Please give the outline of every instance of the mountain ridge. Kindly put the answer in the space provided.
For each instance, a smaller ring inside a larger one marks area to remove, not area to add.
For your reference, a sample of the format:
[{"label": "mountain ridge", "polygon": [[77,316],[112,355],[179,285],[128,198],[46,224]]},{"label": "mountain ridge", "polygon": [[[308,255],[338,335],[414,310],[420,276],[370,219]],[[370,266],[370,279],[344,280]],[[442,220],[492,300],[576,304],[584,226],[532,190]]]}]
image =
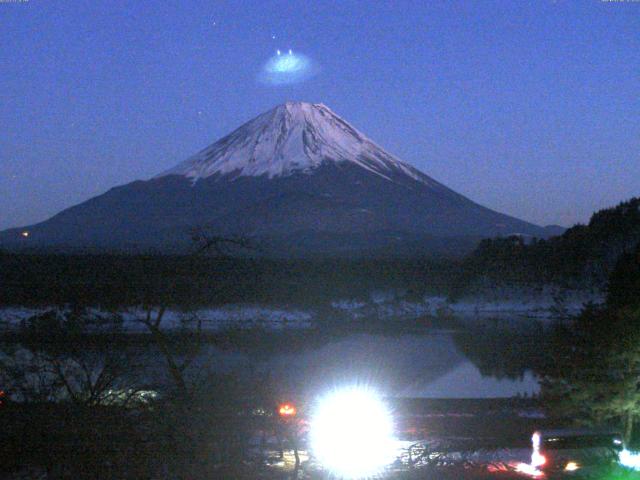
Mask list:
[{"label": "mountain ridge", "polygon": [[[0,247],[33,247],[37,248],[155,250],[186,248],[193,228],[205,227],[218,234],[270,239],[270,249],[282,249],[285,243],[296,248],[285,248],[284,254],[291,250],[305,251],[305,245],[325,251],[334,243],[341,252],[367,249],[366,240],[369,235],[377,249],[400,251],[404,247],[398,238],[467,238],[471,249],[480,238],[518,234],[542,237],[547,236],[544,228],[483,207],[388,153],[322,104],[289,102],[263,113],[174,167],[148,180],[139,180],[117,187],[78,205],[71,207],[36,225],[0,232]],[[314,236],[327,239],[323,246],[313,241]]]},{"label": "mountain ridge", "polygon": [[390,171],[397,169],[417,180],[435,186],[434,181],[415,168],[391,155],[322,103],[293,102],[289,101],[261,114],[174,167],[153,178],[174,174],[182,175],[195,180],[212,176],[216,174],[236,176],[255,176],[266,175],[270,178],[289,175],[295,172],[308,173],[325,162],[352,162],[386,179]]}]

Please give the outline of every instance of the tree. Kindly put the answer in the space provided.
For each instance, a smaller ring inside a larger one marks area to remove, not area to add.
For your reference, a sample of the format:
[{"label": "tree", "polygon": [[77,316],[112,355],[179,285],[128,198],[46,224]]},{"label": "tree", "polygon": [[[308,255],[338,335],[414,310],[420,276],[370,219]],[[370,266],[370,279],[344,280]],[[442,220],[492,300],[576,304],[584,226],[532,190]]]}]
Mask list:
[{"label": "tree", "polygon": [[118,317],[93,315],[84,309],[51,309],[25,320],[20,329],[20,344],[6,349],[0,364],[0,377],[13,396],[24,401],[60,401],[67,400],[86,406],[109,405],[117,404],[126,406],[139,400],[140,389],[137,377],[138,369],[133,357],[126,347],[113,348],[113,341],[119,333],[121,325]]},{"label": "tree", "polygon": [[612,273],[609,279],[607,300],[607,304],[612,307],[640,307],[640,244],[634,253],[623,254],[618,261],[615,269]]},{"label": "tree", "polygon": [[554,413],[569,416],[583,423],[601,424],[615,421],[621,426],[626,442],[632,441],[635,424],[640,420],[640,305],[637,300],[640,295],[640,247],[635,255],[622,257],[611,275],[607,305],[600,307],[588,306],[568,328],[557,328],[549,353],[550,362],[543,369],[542,385],[544,394],[554,407]]},{"label": "tree", "polygon": [[[163,296],[146,302],[142,306],[145,315],[139,319],[140,323],[145,326],[165,360],[170,376],[174,383],[177,395],[183,399],[192,395],[187,381],[185,377],[185,373],[201,350],[203,339],[202,321],[194,310],[197,305],[178,305],[188,313],[183,319],[181,332],[170,331],[165,325],[166,313],[171,304],[170,296]],[[244,250],[253,248],[253,244],[249,239],[242,237],[224,237],[212,234],[204,227],[196,227],[191,232],[193,247],[192,255],[197,258],[211,254],[219,256],[226,256],[232,254],[234,249]]]}]

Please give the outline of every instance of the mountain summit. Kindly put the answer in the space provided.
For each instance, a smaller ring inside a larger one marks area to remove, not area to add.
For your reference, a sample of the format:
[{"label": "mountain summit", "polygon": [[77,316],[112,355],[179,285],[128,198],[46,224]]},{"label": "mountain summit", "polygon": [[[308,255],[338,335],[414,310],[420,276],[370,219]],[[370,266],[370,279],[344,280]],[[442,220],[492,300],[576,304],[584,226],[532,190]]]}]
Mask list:
[{"label": "mountain summit", "polygon": [[0,247],[144,251],[176,251],[189,246],[189,231],[195,227],[206,228],[220,235],[243,235],[258,239],[265,252],[280,255],[328,254],[372,254],[459,253],[470,248],[483,237],[513,234],[547,237],[545,229],[483,207],[457,193],[388,153],[322,104],[288,102],[260,115],[178,165],[146,181],[136,181],[110,190],[104,194],[63,211],[41,224],[0,232]]},{"label": "mountain summit", "polygon": [[160,176],[176,174],[197,180],[215,175],[246,176],[258,176],[265,175],[269,178],[290,175],[297,172],[310,173],[326,162],[350,162],[386,179],[393,173],[403,173],[426,184],[432,183],[430,179],[414,168],[389,154],[324,105],[299,102],[287,102],[255,118]]}]

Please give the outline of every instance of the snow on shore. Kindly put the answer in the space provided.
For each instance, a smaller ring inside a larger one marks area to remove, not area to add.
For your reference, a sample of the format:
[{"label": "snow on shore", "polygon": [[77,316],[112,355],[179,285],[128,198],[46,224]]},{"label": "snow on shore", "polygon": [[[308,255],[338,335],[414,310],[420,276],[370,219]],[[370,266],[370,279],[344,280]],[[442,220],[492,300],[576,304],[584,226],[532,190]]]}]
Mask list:
[{"label": "snow on shore", "polygon": [[[324,309],[322,314],[339,315],[347,321],[360,319],[397,320],[425,317],[439,317],[485,318],[491,317],[553,319],[578,314],[587,302],[602,302],[602,295],[591,292],[573,292],[561,294],[551,291],[541,291],[536,294],[514,291],[508,293],[502,292],[491,299],[485,295],[465,298],[453,302],[444,297],[430,296],[418,301],[409,300],[403,292],[372,292],[368,299],[342,299],[331,302],[329,312]],[[236,304],[190,311],[168,310],[163,317],[163,326],[168,329],[191,328],[199,322],[205,331],[219,331],[227,329],[244,329],[261,328],[269,330],[312,328],[320,313],[313,308],[303,309],[294,307]],[[5,307],[0,309],[0,331],[14,329],[31,316],[44,312],[48,308]],[[143,332],[147,329],[140,320],[144,319],[146,312],[140,308],[131,308],[120,313],[125,330],[133,332]],[[98,310],[92,310],[96,319],[109,315]]]},{"label": "snow on shore", "polygon": [[[175,310],[167,310],[163,317],[162,324],[164,328],[171,330],[178,330],[182,328],[192,328],[200,322],[204,330],[212,332],[233,328],[245,329],[260,328],[273,330],[309,328],[312,324],[313,314],[296,309],[285,309],[248,305],[229,305],[222,307],[196,310],[191,312],[186,312]],[[0,330],[11,330],[19,327],[20,323],[33,316],[48,310],[48,308],[37,308],[13,307],[0,309]],[[146,332],[146,327],[142,322],[147,313],[141,308],[127,309],[119,314],[122,318],[124,330],[132,332]],[[95,309],[91,312],[95,319],[104,318],[109,314]],[[152,314],[151,319],[156,318],[157,308]]]},{"label": "snow on shore", "polygon": [[336,300],[330,304],[334,309],[347,313],[354,318],[365,318],[369,317],[380,318],[433,316],[480,317],[501,316],[524,317],[544,319],[560,318],[578,314],[588,302],[600,303],[604,300],[602,294],[582,291],[560,292],[547,288],[537,292],[514,290],[495,292],[495,296],[481,295],[469,296],[453,301],[441,296],[426,296],[420,301],[408,301],[404,292],[374,292],[368,301],[349,299]]}]

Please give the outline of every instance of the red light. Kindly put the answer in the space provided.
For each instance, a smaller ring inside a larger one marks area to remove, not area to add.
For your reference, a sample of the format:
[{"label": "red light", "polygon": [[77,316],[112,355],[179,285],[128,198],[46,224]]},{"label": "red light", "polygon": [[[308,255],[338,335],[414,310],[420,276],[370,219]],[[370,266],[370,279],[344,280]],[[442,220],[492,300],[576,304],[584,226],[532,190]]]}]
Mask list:
[{"label": "red light", "polygon": [[288,403],[284,403],[279,406],[278,412],[281,417],[291,417],[295,416],[297,412],[295,406],[292,404]]}]

